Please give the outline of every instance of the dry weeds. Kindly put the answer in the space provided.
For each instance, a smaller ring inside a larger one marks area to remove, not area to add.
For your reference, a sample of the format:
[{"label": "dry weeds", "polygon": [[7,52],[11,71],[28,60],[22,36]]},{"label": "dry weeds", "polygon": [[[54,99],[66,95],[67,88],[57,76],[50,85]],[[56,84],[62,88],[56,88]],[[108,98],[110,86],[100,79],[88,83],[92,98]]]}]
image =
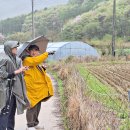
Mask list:
[{"label": "dry weeds", "polygon": [[108,128],[112,130],[117,130],[120,128],[118,128],[120,121],[117,117],[116,113],[114,111],[110,110],[102,105],[100,102],[94,101],[91,97],[87,96],[86,95],[87,87],[86,83],[80,75],[75,67],[75,63],[70,64],[66,64],[65,62],[64,66],[62,63],[62,67],[64,67],[57,70],[59,70],[58,72],[59,76],[64,82],[65,95],[67,98],[66,106],[67,106],[66,116],[68,120],[68,128],[71,130],[107,130]]}]

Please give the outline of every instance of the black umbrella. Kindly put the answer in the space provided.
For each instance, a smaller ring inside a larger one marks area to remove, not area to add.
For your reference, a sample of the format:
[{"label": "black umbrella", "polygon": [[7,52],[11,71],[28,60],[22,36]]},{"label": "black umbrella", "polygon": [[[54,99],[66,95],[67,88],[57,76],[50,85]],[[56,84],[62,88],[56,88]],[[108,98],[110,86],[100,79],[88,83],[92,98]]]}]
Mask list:
[{"label": "black umbrella", "polygon": [[44,53],[46,50],[49,40],[43,36],[40,36],[38,37],[23,44],[18,48],[18,53],[16,54],[20,57],[22,57],[22,56],[27,54],[27,50],[30,45],[34,44],[38,46],[39,46],[40,50],[40,53]]}]

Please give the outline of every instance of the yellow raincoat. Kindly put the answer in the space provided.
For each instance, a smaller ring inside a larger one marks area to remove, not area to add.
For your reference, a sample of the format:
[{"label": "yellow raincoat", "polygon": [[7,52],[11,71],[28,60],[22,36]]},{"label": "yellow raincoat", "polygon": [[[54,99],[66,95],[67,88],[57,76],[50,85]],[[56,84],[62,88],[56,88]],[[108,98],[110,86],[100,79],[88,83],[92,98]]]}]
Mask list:
[{"label": "yellow raincoat", "polygon": [[34,107],[36,104],[44,99],[49,98],[47,97],[53,96],[53,90],[52,83],[49,77],[44,70],[40,71],[37,67],[37,65],[41,64],[48,56],[48,52],[46,52],[40,55],[41,56],[31,57],[26,57],[23,61],[23,65],[25,66],[29,66],[29,70],[25,71],[25,75],[24,77],[26,84],[27,91],[27,95],[30,101],[31,107]]}]

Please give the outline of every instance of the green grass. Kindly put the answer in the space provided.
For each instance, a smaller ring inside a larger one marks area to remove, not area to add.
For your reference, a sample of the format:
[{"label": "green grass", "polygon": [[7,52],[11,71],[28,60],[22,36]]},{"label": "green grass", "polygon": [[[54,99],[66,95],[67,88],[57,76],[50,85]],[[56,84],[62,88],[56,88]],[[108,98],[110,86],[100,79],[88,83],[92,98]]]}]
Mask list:
[{"label": "green grass", "polygon": [[111,87],[106,85],[101,82],[93,75],[82,65],[78,65],[78,69],[81,75],[84,79],[86,81],[88,94],[90,94],[93,99],[96,100],[100,101],[101,103],[109,108],[110,108],[118,112],[120,117],[124,116],[123,117],[125,116],[126,118],[127,114],[127,110],[125,106],[126,105],[122,105],[122,102],[119,100],[118,95],[117,95],[115,90]]},{"label": "green grass", "polygon": [[130,49],[116,49],[116,54],[120,56],[121,55],[125,55],[123,56],[128,55],[130,54]]},{"label": "green grass", "polygon": [[66,115],[67,108],[66,110],[67,107],[66,106],[67,99],[64,92],[64,89],[62,80],[58,78],[58,76],[56,72],[52,72],[52,73],[54,77],[57,81],[58,85],[58,91],[60,98],[61,105],[62,119],[64,124],[64,128],[65,130],[69,130],[68,128],[68,124],[67,126],[68,122]]},{"label": "green grass", "polygon": [[[88,85],[89,85],[90,89],[91,89],[96,92],[102,94],[106,94],[106,92],[109,93],[111,93],[111,89],[107,86],[102,83],[94,76],[84,67],[81,65],[79,66],[78,67],[79,71],[82,77],[86,80]],[[113,91],[112,93],[114,94]]]}]

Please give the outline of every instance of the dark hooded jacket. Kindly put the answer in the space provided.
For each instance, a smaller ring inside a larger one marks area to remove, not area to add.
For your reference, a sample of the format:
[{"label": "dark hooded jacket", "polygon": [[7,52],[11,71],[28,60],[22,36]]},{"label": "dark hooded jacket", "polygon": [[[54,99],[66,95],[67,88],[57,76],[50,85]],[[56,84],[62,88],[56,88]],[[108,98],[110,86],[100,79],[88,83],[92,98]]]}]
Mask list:
[{"label": "dark hooded jacket", "polygon": [[[21,59],[20,59],[13,54],[12,53],[11,49],[18,46],[18,42],[16,41],[6,41],[4,45],[4,49],[5,53],[0,55],[0,110],[2,110],[5,106],[8,99],[8,94],[9,86],[7,78],[8,78],[9,74],[13,73],[14,71],[18,69],[22,66],[22,62]],[[13,94],[16,98],[17,113],[20,114],[22,114],[27,107],[29,106],[29,102],[26,95],[25,84],[22,73],[21,74],[15,75],[15,80],[13,86],[12,92]]]}]

